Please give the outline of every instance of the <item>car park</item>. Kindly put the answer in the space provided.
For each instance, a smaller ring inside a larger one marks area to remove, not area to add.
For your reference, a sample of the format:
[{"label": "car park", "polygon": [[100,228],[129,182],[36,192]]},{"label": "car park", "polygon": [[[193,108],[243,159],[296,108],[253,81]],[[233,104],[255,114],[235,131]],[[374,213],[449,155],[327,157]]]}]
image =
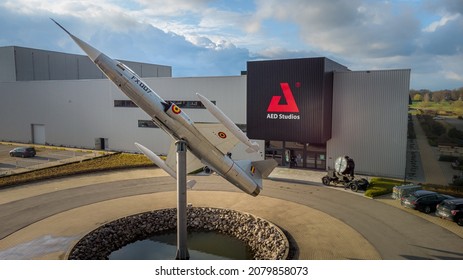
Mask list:
[{"label": "car park", "polygon": [[451,199],[455,197],[447,195],[442,194],[431,191],[423,190],[419,190],[414,192],[408,196],[406,196],[401,199],[401,204],[406,207],[417,210],[422,211],[428,214],[435,211],[438,204],[447,199]]},{"label": "car park", "polygon": [[458,198],[454,199],[450,199],[446,200],[437,205],[436,213],[436,217],[437,216],[444,219],[451,220],[457,223],[458,225],[463,226],[463,198]]},{"label": "car park", "polygon": [[22,158],[29,157],[33,157],[36,155],[36,151],[34,147],[17,147],[10,151],[9,154],[12,157],[24,157]]}]

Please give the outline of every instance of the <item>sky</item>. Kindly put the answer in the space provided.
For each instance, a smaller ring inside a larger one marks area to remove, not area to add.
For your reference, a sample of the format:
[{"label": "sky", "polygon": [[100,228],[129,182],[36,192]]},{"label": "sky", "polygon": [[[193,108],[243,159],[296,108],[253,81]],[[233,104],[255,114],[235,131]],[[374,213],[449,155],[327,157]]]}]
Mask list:
[{"label": "sky", "polygon": [[247,61],[312,57],[327,57],[346,66],[351,70],[411,69],[411,89],[426,89],[433,90],[463,88],[463,0],[249,0],[221,0],[217,1],[199,0],[0,0],[0,46],[17,46],[80,54],[84,54],[67,35],[49,19],[54,18],[72,33],[113,58],[173,66],[173,77],[223,76],[237,75],[246,70]]}]

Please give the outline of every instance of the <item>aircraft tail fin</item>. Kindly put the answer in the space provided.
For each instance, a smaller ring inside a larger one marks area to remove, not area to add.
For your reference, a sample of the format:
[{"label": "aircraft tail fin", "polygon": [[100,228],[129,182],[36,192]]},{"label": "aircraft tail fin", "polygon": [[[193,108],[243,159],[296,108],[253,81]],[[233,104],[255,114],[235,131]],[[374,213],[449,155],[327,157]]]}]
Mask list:
[{"label": "aircraft tail fin", "polygon": [[264,160],[254,161],[251,163],[259,172],[262,178],[267,178],[274,169],[278,164],[274,159],[266,159],[268,160]]},{"label": "aircraft tail fin", "polygon": [[268,159],[266,160],[253,161],[247,160],[243,160],[235,161],[238,166],[244,171],[250,175],[257,184],[261,187],[262,187],[262,179],[266,179],[269,175],[278,164],[274,159]]}]

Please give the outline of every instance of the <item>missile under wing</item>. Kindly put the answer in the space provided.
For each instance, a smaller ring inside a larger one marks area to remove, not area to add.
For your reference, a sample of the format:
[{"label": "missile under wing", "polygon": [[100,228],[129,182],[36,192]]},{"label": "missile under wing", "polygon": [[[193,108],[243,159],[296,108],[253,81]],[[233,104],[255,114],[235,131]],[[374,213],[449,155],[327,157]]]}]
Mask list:
[{"label": "missile under wing", "polygon": [[[187,144],[188,152],[187,156],[188,160],[187,169],[207,166],[216,172],[241,190],[256,197],[262,189],[262,179],[269,175],[272,170],[278,165],[274,159],[253,161],[245,159],[234,161],[229,153],[238,143],[242,142],[251,148],[258,149],[257,145],[238,132],[235,125],[231,125],[229,120],[219,109],[210,105],[208,109],[223,123],[215,124],[196,124],[175,104],[164,100],[156,93],[133,71],[122,63],[109,57],[72,34],[52,19],[58,26],[64,30],[110,80],[129,98],[146,113],[150,116],[154,123],[170,135],[175,140],[184,140]],[[138,144],[137,147],[156,163],[159,159],[151,152],[146,151],[142,145]],[[170,167],[168,173],[172,175],[175,171],[175,166],[169,163],[169,158],[172,158],[172,153],[169,153],[167,163]],[[162,169],[167,168],[162,164],[158,164]]]}]

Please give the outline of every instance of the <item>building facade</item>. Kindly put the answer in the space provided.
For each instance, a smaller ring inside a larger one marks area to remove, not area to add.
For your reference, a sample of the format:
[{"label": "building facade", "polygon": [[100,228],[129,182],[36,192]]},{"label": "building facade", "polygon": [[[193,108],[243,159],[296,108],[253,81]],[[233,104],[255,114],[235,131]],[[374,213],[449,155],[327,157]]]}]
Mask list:
[{"label": "building facade", "polygon": [[[333,163],[337,156],[347,155],[355,159],[357,172],[371,175],[401,177],[405,174],[408,98],[410,70],[351,71],[346,67],[326,58],[308,58],[248,62],[247,76],[172,78],[170,66],[156,65],[123,61],[130,67],[161,97],[177,104],[196,122],[218,122],[197,99],[195,93],[199,92],[212,101],[237,124],[245,130],[250,138],[262,140],[266,156],[276,158],[280,165],[295,168],[325,169],[333,167]],[[144,112],[138,108],[108,80],[104,78],[85,56],[58,53],[13,47],[0,48],[0,140],[136,152],[135,142],[141,143],[161,155],[168,151],[172,139],[163,131],[155,126]]]}]

